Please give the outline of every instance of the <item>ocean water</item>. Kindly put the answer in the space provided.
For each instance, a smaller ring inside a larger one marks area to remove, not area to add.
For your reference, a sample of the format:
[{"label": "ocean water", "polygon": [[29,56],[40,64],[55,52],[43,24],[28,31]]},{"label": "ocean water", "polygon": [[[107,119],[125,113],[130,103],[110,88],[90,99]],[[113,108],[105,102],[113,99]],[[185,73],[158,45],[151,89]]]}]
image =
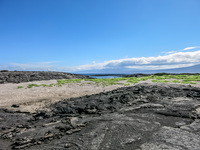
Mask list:
[{"label": "ocean water", "polygon": [[89,77],[100,79],[104,79],[115,78],[119,78],[121,76],[91,76]]},{"label": "ocean water", "polygon": [[103,79],[114,78],[118,78],[122,76],[117,75],[109,75],[99,76],[95,76],[95,74],[83,74],[81,75],[86,75],[92,77],[92,78]]}]

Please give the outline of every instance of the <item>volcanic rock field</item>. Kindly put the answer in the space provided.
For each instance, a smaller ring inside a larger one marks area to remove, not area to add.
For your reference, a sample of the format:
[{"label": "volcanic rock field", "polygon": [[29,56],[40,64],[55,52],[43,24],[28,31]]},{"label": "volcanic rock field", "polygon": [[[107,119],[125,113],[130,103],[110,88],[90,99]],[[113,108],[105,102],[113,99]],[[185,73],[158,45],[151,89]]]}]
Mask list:
[{"label": "volcanic rock field", "polygon": [[23,82],[38,81],[44,80],[59,79],[77,79],[90,78],[87,76],[85,76],[77,74],[66,73],[62,72],[51,72],[33,71],[11,71],[3,70],[1,71],[0,72],[0,84],[7,83],[19,83]]},{"label": "volcanic rock field", "polygon": [[164,149],[173,150],[199,150],[200,146],[200,88],[189,85],[161,83],[142,83],[133,86],[120,88],[106,92],[102,92],[98,94],[88,95],[76,98],[67,99],[54,103],[48,106],[48,110],[41,110],[34,113],[28,113],[0,108],[0,149],[5,150],[15,149],[40,150],[123,150],[160,150]]}]

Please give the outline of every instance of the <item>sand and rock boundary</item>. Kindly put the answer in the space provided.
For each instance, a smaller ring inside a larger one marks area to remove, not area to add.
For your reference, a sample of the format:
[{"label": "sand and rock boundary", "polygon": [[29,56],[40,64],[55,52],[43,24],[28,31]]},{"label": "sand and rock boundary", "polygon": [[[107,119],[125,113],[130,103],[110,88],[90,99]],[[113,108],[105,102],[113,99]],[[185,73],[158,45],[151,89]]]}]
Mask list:
[{"label": "sand and rock boundary", "polygon": [[[4,108],[15,111],[28,112],[29,112],[33,113],[39,109],[45,109],[45,107],[56,102],[61,101],[64,99],[67,99],[79,97],[87,95],[97,94],[101,92],[105,92],[113,90],[122,87],[124,87],[124,85],[113,85],[104,87],[102,86],[98,86],[94,83],[90,83],[89,85],[87,81],[83,81],[80,83],[68,83],[61,86],[44,87],[42,86],[39,87],[25,88],[29,85],[45,85],[56,84],[58,80],[49,80],[47,81],[38,81],[26,82],[18,84],[11,83],[1,84],[0,85],[0,108]],[[19,87],[24,87],[22,88],[17,88]]]},{"label": "sand and rock boundary", "polygon": [[14,149],[39,150],[59,149],[80,150],[98,150],[102,149],[109,150],[119,150],[123,149],[130,150],[159,150],[163,149],[174,150],[183,150],[187,149],[194,150],[198,150],[200,146],[200,84],[197,79],[196,84],[185,85],[180,82],[175,84],[170,82],[164,82],[158,79],[164,83],[156,82],[152,83],[152,79],[138,82],[134,85],[130,84],[126,88],[125,84],[120,84],[105,86],[100,86],[94,83],[84,83],[88,80],[84,80],[79,83],[68,83],[61,86],[46,87],[18,88],[18,85],[26,87],[30,84],[55,84],[58,80],[23,82],[19,84],[11,83],[0,84],[0,142],[0,149],[7,150]]},{"label": "sand and rock boundary", "polygon": [[[29,112],[33,113],[41,109],[45,109],[45,107],[50,105],[56,102],[61,101],[64,99],[67,99],[81,97],[87,95],[97,94],[101,92],[106,92],[114,90],[118,88],[128,87],[142,83],[156,83],[162,82],[162,84],[174,84],[175,80],[177,85],[183,85],[182,80],[186,79],[190,82],[185,83],[196,83],[194,84],[189,84],[194,87],[200,87],[200,81],[199,76],[176,76],[176,78],[184,78],[179,80],[177,79],[173,79],[169,76],[164,76],[168,78],[166,79],[161,78],[163,77],[157,76],[152,77],[150,75],[149,77],[135,78],[136,77],[130,78],[124,78],[102,79],[80,79],[58,80],[49,80],[37,81],[17,83],[10,83],[0,84],[0,108],[5,108],[11,110],[19,111],[24,112]],[[195,80],[195,82],[192,81]]]},{"label": "sand and rock boundary", "polygon": [[159,150],[164,149],[173,150],[184,150],[186,149],[195,150],[199,149],[200,145],[200,88],[189,85],[185,85],[162,83],[144,83],[129,87],[125,87],[110,91],[76,98],[67,99],[53,104],[49,106],[50,111],[43,110],[34,114],[15,112],[4,109],[0,109],[0,141],[1,149],[20,149],[34,150],[38,149],[45,150],[53,149],[86,150],[98,150],[102,149],[109,150],[119,150],[123,149],[130,150]]}]

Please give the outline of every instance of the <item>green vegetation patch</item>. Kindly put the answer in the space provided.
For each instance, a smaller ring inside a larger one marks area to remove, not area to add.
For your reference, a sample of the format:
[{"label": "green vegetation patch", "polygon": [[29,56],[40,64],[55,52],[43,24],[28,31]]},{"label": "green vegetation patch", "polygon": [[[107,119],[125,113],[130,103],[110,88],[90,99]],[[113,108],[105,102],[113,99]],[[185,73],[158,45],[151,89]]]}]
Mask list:
[{"label": "green vegetation patch", "polygon": [[42,84],[40,86],[44,87],[48,87],[50,86],[46,84]]},{"label": "green vegetation patch", "polygon": [[152,82],[156,82],[165,83],[171,82],[168,80],[152,80]]},{"label": "green vegetation patch", "polygon": [[56,82],[55,86],[61,86],[68,83],[82,83],[80,82],[84,79],[68,79],[64,80],[57,80],[57,84]]},{"label": "green vegetation patch", "polygon": [[130,83],[126,83],[123,85],[127,86],[132,85]]},{"label": "green vegetation patch", "polygon": [[20,89],[18,88],[23,88],[23,86],[19,86],[16,88]]},{"label": "green vegetation patch", "polygon": [[[30,84],[26,87],[28,88],[37,87],[43,86],[41,87],[46,87],[61,86],[65,84],[72,83],[82,83],[79,85],[90,84],[97,84],[97,86],[103,86],[103,87],[111,85],[122,85],[129,86],[129,85],[138,83],[141,81],[149,80],[150,79],[154,82],[168,83],[169,82],[177,83],[190,84],[195,84],[197,83],[193,81],[200,81],[200,77],[197,73],[197,75],[170,75],[166,73],[160,73],[149,76],[139,77],[125,77],[117,78],[99,79],[73,79],[57,80],[57,83],[55,84],[48,84],[50,85],[43,84],[39,85],[35,84]],[[81,81],[90,81],[84,83]],[[22,86],[18,86],[18,88],[23,88]],[[171,81],[170,79],[175,79]],[[124,81],[123,83],[119,81]]]},{"label": "green vegetation patch", "polygon": [[135,84],[139,82],[140,80],[140,78],[134,77],[130,78],[126,81],[129,83]]},{"label": "green vegetation patch", "polygon": [[192,82],[183,80],[181,83],[186,84],[198,84],[196,82]]},{"label": "green vegetation patch", "polygon": [[172,82],[176,83],[180,83],[182,82],[178,80],[174,80]]},{"label": "green vegetation patch", "polygon": [[124,80],[127,80],[127,78],[110,78],[108,79],[83,79],[86,81],[90,81],[96,83],[96,84],[104,87],[107,86],[112,85],[123,84],[118,82]]},{"label": "green vegetation patch", "polygon": [[57,80],[57,84],[61,84],[74,83],[82,83],[80,82],[84,79],[68,79],[64,80]]},{"label": "green vegetation patch", "polygon": [[38,87],[41,85],[33,84],[29,84],[27,87],[27,88]]}]

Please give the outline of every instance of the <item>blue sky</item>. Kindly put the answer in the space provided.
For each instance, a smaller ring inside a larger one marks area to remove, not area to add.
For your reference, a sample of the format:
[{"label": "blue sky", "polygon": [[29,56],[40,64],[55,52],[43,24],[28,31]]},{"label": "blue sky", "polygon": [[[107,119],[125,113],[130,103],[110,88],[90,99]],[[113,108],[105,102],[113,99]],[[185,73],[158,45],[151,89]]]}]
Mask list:
[{"label": "blue sky", "polygon": [[80,71],[108,69],[122,69],[126,68],[131,69],[162,69],[188,66],[200,64],[200,1],[198,0],[103,0],[0,0],[0,69],[17,70],[49,70],[73,72]]}]

